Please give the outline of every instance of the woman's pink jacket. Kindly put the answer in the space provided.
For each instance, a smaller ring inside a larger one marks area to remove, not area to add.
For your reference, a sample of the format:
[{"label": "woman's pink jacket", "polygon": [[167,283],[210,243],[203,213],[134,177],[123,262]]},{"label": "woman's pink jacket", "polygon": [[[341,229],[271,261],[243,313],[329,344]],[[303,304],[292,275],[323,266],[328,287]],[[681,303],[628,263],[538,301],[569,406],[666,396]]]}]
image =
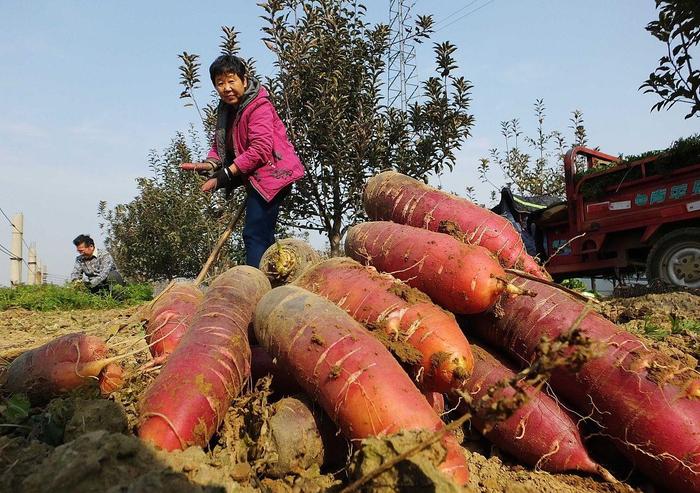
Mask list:
[{"label": "woman's pink jacket", "polygon": [[[232,160],[243,176],[268,203],[284,188],[304,176],[304,168],[287,136],[286,129],[269,98],[266,87],[260,86],[255,97],[242,103],[233,125],[235,156]],[[213,163],[218,168],[224,163],[230,162],[230,156],[225,155],[225,144],[228,113],[232,108],[220,102],[217,127],[213,145],[207,156],[207,160]],[[218,149],[224,149],[223,153]]]}]

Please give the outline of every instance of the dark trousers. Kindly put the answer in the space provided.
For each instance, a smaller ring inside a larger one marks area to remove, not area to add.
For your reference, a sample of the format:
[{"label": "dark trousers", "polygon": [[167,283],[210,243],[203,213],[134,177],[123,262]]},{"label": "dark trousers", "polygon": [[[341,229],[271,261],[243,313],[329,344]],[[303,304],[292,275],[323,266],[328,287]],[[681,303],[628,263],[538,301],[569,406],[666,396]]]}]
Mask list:
[{"label": "dark trousers", "polygon": [[90,292],[94,294],[102,294],[111,293],[113,285],[124,285],[125,281],[119,272],[115,270],[112,270],[104,281],[96,286],[90,288]]},{"label": "dark trousers", "polygon": [[275,227],[279,212],[280,204],[289,192],[289,189],[281,190],[271,202],[267,202],[252,186],[247,186],[246,214],[245,223],[243,230],[243,239],[246,250],[246,264],[258,268],[264,251],[275,242],[274,233]]}]

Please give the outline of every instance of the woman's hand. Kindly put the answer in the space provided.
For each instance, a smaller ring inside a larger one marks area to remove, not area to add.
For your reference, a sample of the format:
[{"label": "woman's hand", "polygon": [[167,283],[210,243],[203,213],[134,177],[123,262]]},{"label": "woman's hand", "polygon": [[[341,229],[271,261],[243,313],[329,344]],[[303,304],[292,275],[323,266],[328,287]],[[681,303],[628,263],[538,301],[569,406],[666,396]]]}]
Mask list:
[{"label": "woman's hand", "polygon": [[232,185],[234,176],[238,175],[240,170],[233,164],[227,168],[223,168],[215,173],[213,177],[208,180],[202,185],[201,190],[206,193],[215,191],[220,188],[225,188]]},{"label": "woman's hand", "polygon": [[213,192],[214,191],[218,188],[217,185],[217,180],[216,178],[212,178],[208,180],[201,186],[201,191],[207,193]]}]

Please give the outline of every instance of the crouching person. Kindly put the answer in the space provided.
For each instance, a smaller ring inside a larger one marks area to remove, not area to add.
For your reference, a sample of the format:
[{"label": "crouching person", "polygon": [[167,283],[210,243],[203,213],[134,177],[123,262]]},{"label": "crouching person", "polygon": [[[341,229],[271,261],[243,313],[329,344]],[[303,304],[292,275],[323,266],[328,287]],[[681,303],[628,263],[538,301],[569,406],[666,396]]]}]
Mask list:
[{"label": "crouching person", "polygon": [[124,285],[125,283],[123,278],[117,269],[113,259],[108,252],[96,249],[93,239],[88,235],[81,234],[74,239],[73,242],[79,255],[76,258],[75,265],[70,278],[71,282],[84,283],[91,293],[105,293],[111,292],[113,285]]}]

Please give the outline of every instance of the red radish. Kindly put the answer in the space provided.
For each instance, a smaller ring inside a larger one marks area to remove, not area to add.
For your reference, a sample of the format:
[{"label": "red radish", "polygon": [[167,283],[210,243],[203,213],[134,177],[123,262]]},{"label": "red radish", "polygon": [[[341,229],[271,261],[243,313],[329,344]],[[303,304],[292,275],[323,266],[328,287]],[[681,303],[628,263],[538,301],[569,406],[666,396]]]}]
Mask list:
[{"label": "red radish", "polygon": [[445,401],[443,393],[424,391],[426,392],[422,392],[427,401],[436,413],[440,416],[445,412]]},{"label": "red radish", "polygon": [[236,266],[220,275],[212,282],[180,343],[171,355],[157,378],[146,391],[139,405],[140,415],[139,437],[165,450],[184,449],[191,445],[205,446],[221,423],[232,399],[237,395],[250,376],[250,350],[247,333],[256,303],[270,288],[269,282],[262,272],[250,266]]},{"label": "red radish", "polygon": [[259,379],[268,375],[272,376],[271,389],[277,392],[288,395],[299,393],[301,390],[293,376],[276,362],[267,352],[262,346],[251,346],[251,379],[254,384]]},{"label": "red radish", "polygon": [[[589,416],[602,427],[602,434],[611,438],[621,451],[631,459],[641,471],[648,475],[666,490],[681,492],[700,491],[700,379],[695,371],[659,352],[649,348],[637,337],[621,329],[595,312],[589,312],[581,319],[580,326],[583,335],[604,346],[604,354],[585,363],[577,373],[562,368],[551,376],[550,382],[556,393],[571,403],[581,413]],[[505,301],[502,306],[503,315],[498,318],[488,313],[475,318],[475,331],[486,340],[504,349],[524,362],[532,361],[536,356],[536,349],[542,337],[553,339],[569,330],[586,308],[585,304],[556,288],[537,282],[519,278],[515,284],[538,292],[536,297],[519,297]]]},{"label": "red radish", "polygon": [[[255,311],[255,331],[258,339],[268,352],[293,373],[306,393],[314,398],[349,439],[359,439],[413,429],[442,430],[444,424],[398,363],[383,345],[347,313],[328,300],[297,286],[282,286],[272,290],[261,299]],[[442,439],[448,453],[440,468],[460,484],[465,484],[469,478],[464,452],[451,434]]]},{"label": "red radish", "polygon": [[[588,456],[581,439],[577,426],[568,414],[549,396],[528,386],[526,392],[530,399],[512,415],[504,421],[488,422],[485,407],[479,407],[480,400],[488,394],[489,388],[503,381],[512,381],[516,373],[505,363],[480,346],[471,344],[475,360],[474,372],[465,385],[465,391],[471,395],[478,412],[473,416],[472,421],[478,431],[482,432],[492,442],[524,463],[551,472],[561,472],[574,470],[598,474],[609,480],[613,479],[610,473],[596,463]],[[489,401],[512,397],[516,391],[510,386],[497,391]],[[461,411],[469,411],[466,405],[460,405]]]},{"label": "red radish", "polygon": [[471,372],[473,360],[468,342],[452,314],[433,304],[427,296],[387,274],[380,274],[372,267],[364,266],[349,258],[340,257],[325,260],[307,268],[294,283],[330,300],[348,312],[354,319],[367,326],[383,331],[382,339],[390,346],[394,340],[401,351],[400,342],[419,353],[408,357],[414,358],[417,377],[422,389],[443,392],[460,387]]},{"label": "red radish", "polygon": [[305,241],[293,238],[287,238],[277,241],[265,251],[261,259],[259,267],[269,278],[273,287],[294,281],[306,267],[322,259],[315,249]]},{"label": "red radish", "polygon": [[[13,360],[1,377],[1,388],[6,391],[27,393],[33,403],[44,403],[57,394],[76,389],[92,381],[100,381],[103,377],[102,371],[107,367],[109,371],[108,379],[114,379],[119,367],[113,364],[114,358],[107,358],[108,348],[102,339],[82,333],[71,333],[57,338],[41,346],[25,352]],[[105,383],[105,389],[110,388],[113,384]]]},{"label": "red radish", "polygon": [[358,224],[350,228],[347,234],[345,246],[346,254],[358,261],[371,264],[380,271],[387,272],[427,294],[436,303],[456,314],[470,314],[482,312],[493,306],[502,293],[512,287],[506,280],[506,274],[494,256],[484,248],[473,245],[467,245],[449,236],[414,227],[382,221]]},{"label": "red radish", "polygon": [[172,353],[187,329],[188,323],[201,301],[203,296],[199,288],[190,283],[175,283],[154,303],[150,311],[146,328],[146,337],[151,353],[154,358],[153,364],[160,364]]},{"label": "red radish", "polygon": [[364,207],[371,220],[385,220],[435,231],[456,228],[468,243],[482,246],[497,255],[501,263],[509,268],[521,269],[543,279],[551,278],[526,251],[520,235],[508,220],[465,199],[434,188],[408,176],[392,171],[386,171],[374,176],[367,181],[363,196]]}]

